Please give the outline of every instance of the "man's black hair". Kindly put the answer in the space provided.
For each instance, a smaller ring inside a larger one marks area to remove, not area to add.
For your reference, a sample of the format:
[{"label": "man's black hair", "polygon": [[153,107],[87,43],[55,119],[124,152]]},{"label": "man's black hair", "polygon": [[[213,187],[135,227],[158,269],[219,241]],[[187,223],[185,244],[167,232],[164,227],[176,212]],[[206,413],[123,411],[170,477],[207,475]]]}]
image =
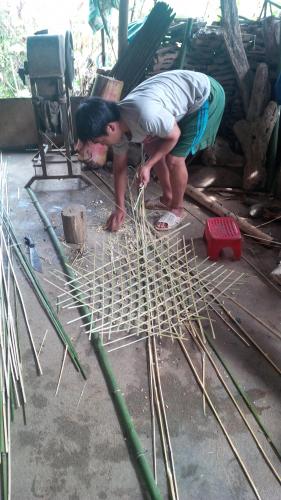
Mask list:
[{"label": "man's black hair", "polygon": [[78,139],[84,142],[91,140],[106,134],[106,127],[110,122],[119,121],[120,117],[120,113],[119,108],[116,102],[107,101],[99,97],[89,97],[80,104],[76,112],[75,119],[76,117],[76,127]]}]

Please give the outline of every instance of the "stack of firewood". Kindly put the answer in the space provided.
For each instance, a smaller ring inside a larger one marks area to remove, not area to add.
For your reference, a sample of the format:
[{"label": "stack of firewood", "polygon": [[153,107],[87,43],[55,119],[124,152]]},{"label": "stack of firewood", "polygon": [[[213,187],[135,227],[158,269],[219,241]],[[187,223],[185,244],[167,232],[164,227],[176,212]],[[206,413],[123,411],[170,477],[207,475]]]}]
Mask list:
[{"label": "stack of firewood", "polygon": [[[233,136],[233,124],[242,118],[244,114],[242,102],[234,71],[225,44],[222,28],[219,24],[205,27],[202,23],[194,23],[191,42],[186,54],[186,58],[183,68],[205,73],[213,77],[221,83],[226,93],[226,106],[221,130],[222,134],[228,137]],[[255,71],[259,63],[266,62],[269,67],[269,76],[272,84],[276,80],[277,74],[280,20],[276,18],[268,18],[258,21],[240,21],[243,43],[251,70]],[[176,69],[184,33],[184,23],[171,27],[167,37],[155,55],[154,63],[148,76],[168,70]]]}]

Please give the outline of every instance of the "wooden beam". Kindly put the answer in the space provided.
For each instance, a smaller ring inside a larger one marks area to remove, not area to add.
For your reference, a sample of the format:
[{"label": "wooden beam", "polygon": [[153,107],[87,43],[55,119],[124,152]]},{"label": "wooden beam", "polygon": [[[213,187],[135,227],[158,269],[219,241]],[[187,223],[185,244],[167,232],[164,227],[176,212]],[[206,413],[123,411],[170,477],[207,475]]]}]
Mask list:
[{"label": "wooden beam", "polygon": [[269,103],[271,94],[271,88],[269,80],[268,71],[268,66],[264,63],[260,63],[257,67],[253,84],[249,106],[247,114],[247,120],[252,121],[262,116],[268,103]]},{"label": "wooden beam", "polygon": [[241,120],[235,123],[233,128],[245,155],[246,160],[243,177],[243,187],[247,190],[252,190],[264,183],[266,176],[265,164],[266,160],[266,155],[270,138],[275,124],[278,117],[278,106],[276,102],[270,101],[267,106],[263,115],[253,121]]},{"label": "wooden beam", "polygon": [[250,90],[252,78],[250,68],[245,50],[243,44],[236,1],[237,0],[221,0],[222,21],[222,25],[224,29],[224,38],[227,50],[236,75],[237,80],[241,91],[245,113],[247,113],[250,99]]},{"label": "wooden beam", "polygon": [[118,58],[121,58],[120,57],[128,45],[128,16],[129,0],[120,0],[119,9],[119,18],[118,39]]}]

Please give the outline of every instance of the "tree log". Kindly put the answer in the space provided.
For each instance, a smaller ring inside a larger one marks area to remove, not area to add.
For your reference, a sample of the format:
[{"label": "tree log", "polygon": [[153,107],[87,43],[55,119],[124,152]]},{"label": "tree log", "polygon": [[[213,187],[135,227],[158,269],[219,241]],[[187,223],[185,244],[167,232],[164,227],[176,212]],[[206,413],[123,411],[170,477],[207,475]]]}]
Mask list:
[{"label": "tree log", "polygon": [[244,169],[243,187],[247,190],[251,190],[257,187],[264,182],[266,173],[265,168],[266,155],[269,141],[278,116],[278,106],[276,102],[270,101],[265,110],[262,116],[251,122],[243,119],[234,124],[234,131],[242,147],[246,159],[246,163]]},{"label": "tree log", "polygon": [[221,0],[222,22],[224,30],[224,38],[227,50],[237,78],[241,91],[245,113],[247,113],[249,102],[250,90],[252,77],[247,57],[243,43],[239,21],[237,5],[236,4],[236,0]]},{"label": "tree log", "polygon": [[80,205],[72,204],[62,210],[61,214],[62,218],[65,240],[67,243],[82,244],[85,242],[86,230],[86,210],[84,206]]},{"label": "tree log", "polygon": [[254,120],[261,116],[264,112],[267,105],[270,99],[270,85],[268,75],[268,66],[264,63],[260,63],[257,68],[254,79],[250,102],[247,114],[247,120],[250,121]]},{"label": "tree log", "polygon": [[280,18],[271,16],[273,17],[267,17],[262,21],[264,42],[265,46],[266,60],[269,64],[275,64],[279,61],[280,57]]},{"label": "tree log", "polygon": [[235,219],[239,226],[242,232],[253,237],[260,243],[266,245],[270,245],[273,238],[255,227],[242,218],[238,216],[229,210],[225,208],[219,203],[192,186],[193,185],[188,184],[185,191],[185,194],[201,205],[205,207],[215,214],[219,216],[229,216]]}]

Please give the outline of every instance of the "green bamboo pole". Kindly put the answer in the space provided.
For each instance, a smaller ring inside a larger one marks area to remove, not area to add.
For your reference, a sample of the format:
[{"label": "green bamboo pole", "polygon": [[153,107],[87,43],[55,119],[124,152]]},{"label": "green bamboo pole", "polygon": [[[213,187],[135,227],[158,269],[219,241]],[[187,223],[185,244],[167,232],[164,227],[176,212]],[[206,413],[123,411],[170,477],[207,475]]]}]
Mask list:
[{"label": "green bamboo pole", "polygon": [[[114,404],[117,415],[125,437],[139,471],[143,484],[152,500],[161,500],[162,496],[155,482],[151,468],[148,463],[145,456],[145,452],[142,446],[126,404],[124,397],[117,383],[106,352],[99,335],[94,335],[91,340],[93,346],[102,372],[106,382],[109,392]],[[74,291],[75,286],[75,276],[72,270],[67,264],[65,257],[56,234],[47,216],[40,205],[38,200],[34,192],[30,188],[26,188],[29,195],[37,211],[43,222],[52,242],[64,271],[72,283],[72,291]],[[92,315],[89,309],[82,301],[82,306],[79,310],[80,314],[84,316],[83,321],[89,322],[87,318]],[[80,295],[76,293],[76,299]]]},{"label": "green bamboo pole", "polygon": [[68,347],[68,352],[71,358],[71,359],[77,370],[81,372],[82,376],[86,379],[86,376],[78,358],[78,355],[70,339],[64,330],[64,329],[50,303],[35,274],[21,248],[18,242],[11,223],[5,214],[3,219],[6,229],[13,240],[13,249],[29,281],[33,288],[40,303],[51,322],[64,345]]},{"label": "green bamboo pole", "polygon": [[[2,458],[2,454],[4,451],[4,438],[3,419],[3,397],[2,388],[1,386],[0,395],[0,455]],[[4,383],[3,379],[2,381],[2,385]]]},{"label": "green bamboo pole", "polygon": [[8,457],[6,453],[2,453],[1,458],[1,476],[2,482],[1,480],[2,492],[2,496],[3,500],[8,500],[9,496],[8,489]]},{"label": "green bamboo pole", "polygon": [[188,18],[186,22],[185,32],[180,54],[179,63],[179,69],[182,69],[184,65],[187,51],[191,36],[193,24],[193,20],[192,18]]}]

